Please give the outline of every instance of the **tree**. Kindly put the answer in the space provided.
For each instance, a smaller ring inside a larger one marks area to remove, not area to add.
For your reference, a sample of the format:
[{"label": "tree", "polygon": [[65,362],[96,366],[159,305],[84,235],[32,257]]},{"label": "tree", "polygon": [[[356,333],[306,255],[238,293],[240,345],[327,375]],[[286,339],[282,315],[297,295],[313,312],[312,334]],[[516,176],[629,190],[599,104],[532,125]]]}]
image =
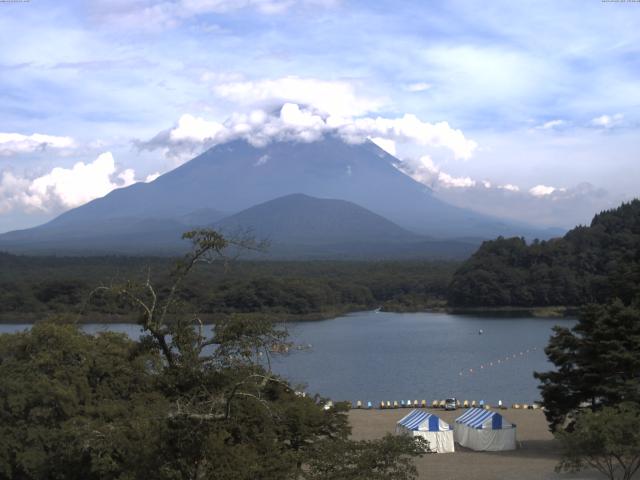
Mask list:
[{"label": "tree", "polygon": [[608,305],[591,305],[583,309],[578,323],[571,329],[557,327],[545,351],[550,361],[558,368],[554,371],[533,374],[542,382],[540,388],[544,403],[546,416],[553,431],[561,428],[582,405],[588,405],[592,410],[631,401],[640,402],[640,309],[633,306],[626,306],[618,300]]},{"label": "tree", "polygon": [[[287,382],[273,374],[268,367],[271,354],[287,346],[285,331],[264,320],[240,318],[234,316],[218,319],[209,333],[197,315],[185,315],[180,312],[180,288],[184,280],[198,264],[217,261],[228,262],[227,250],[231,247],[253,249],[261,247],[250,239],[230,240],[212,230],[197,230],[183,235],[193,243],[193,251],[176,265],[171,286],[163,292],[157,292],[149,279],[143,284],[128,284],[110,288],[139,308],[140,316],[139,323],[148,335],[143,341],[156,348],[164,358],[165,366],[159,379],[161,390],[171,404],[160,440],[162,478],[208,478],[214,475],[219,479],[285,478],[294,477],[304,462],[304,445],[300,443],[298,430],[304,430],[304,442],[310,442],[328,437],[346,438],[349,431],[342,408],[323,410],[320,398],[310,399],[298,397]],[[286,427],[294,411],[298,413],[298,422],[304,426],[297,430]]]},{"label": "tree", "polygon": [[606,407],[596,412],[588,410],[582,412],[578,415],[572,432],[563,432],[558,435],[563,449],[563,458],[557,470],[574,471],[579,471],[589,467],[597,470],[612,480],[619,479],[630,480],[640,468],[640,408],[637,404],[625,403],[615,407]]},{"label": "tree", "polygon": [[305,480],[409,480],[417,478],[417,471],[411,457],[424,455],[428,448],[428,442],[421,438],[415,438],[407,436],[395,436],[388,434],[380,440],[321,442],[317,444],[310,461],[309,470],[305,476]]},{"label": "tree", "polygon": [[521,238],[500,238],[486,242],[457,270],[449,287],[447,296],[450,305],[459,306],[582,306],[593,302],[606,303],[618,298],[628,305],[640,292],[640,199],[636,199],[617,208],[596,215],[589,226],[578,226],[562,237],[547,241],[527,243]]},{"label": "tree", "polygon": [[344,403],[327,408],[325,399],[300,395],[285,381],[270,370],[270,355],[287,347],[286,330],[258,318],[222,317],[209,329],[195,313],[184,314],[181,307],[181,288],[186,277],[200,262],[227,261],[229,248],[261,248],[250,239],[230,240],[212,230],[197,230],[183,235],[194,243],[192,252],[176,265],[169,288],[156,289],[147,275],[146,281],[98,288],[97,292],[113,292],[138,310],[143,335],[140,342],[109,333],[92,337],[70,326],[50,324],[36,325],[30,332],[0,336],[0,472],[0,479],[108,479],[191,480],[297,479],[309,474],[320,479],[317,452],[323,448],[346,451],[348,464],[357,465],[364,478],[380,478],[377,472],[389,472],[392,478],[412,478],[410,458],[421,453],[411,441],[352,443]]},{"label": "tree", "polygon": [[82,333],[72,325],[40,323],[27,332],[0,336],[0,479],[108,479],[123,478],[124,472],[141,473],[137,466],[146,462],[147,450],[152,444],[158,417],[166,411],[167,401],[155,387],[160,360],[156,352],[146,349],[120,334],[104,333],[93,336]]}]

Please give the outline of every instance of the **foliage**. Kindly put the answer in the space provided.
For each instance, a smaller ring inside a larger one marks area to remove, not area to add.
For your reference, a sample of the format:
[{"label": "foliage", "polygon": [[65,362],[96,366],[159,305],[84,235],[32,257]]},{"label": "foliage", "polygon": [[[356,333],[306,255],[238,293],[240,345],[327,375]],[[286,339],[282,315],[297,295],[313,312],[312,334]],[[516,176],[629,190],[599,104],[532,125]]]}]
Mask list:
[{"label": "foliage", "polygon": [[[184,310],[201,313],[205,318],[212,315],[263,314],[275,318],[329,316],[347,311],[380,307],[394,311],[415,310],[442,303],[457,263],[420,261],[410,262],[345,262],[323,261],[295,262],[263,262],[235,260],[231,269],[226,269],[223,263],[202,264],[187,277],[181,285],[179,299]],[[21,321],[29,317],[71,312],[108,320],[110,316],[131,316],[133,311],[123,299],[104,290],[92,296],[90,303],[85,302],[88,296],[98,285],[113,286],[132,278],[143,284],[148,276],[159,292],[164,292],[171,287],[173,260],[165,258],[121,257],[26,257],[0,253],[0,316],[9,321]]]},{"label": "foliage", "polygon": [[310,468],[305,477],[306,480],[408,480],[417,478],[417,471],[411,457],[424,455],[428,448],[428,442],[421,438],[414,438],[407,436],[395,436],[388,434],[380,440],[356,441],[320,442],[316,447],[310,462]]},{"label": "foliage", "polygon": [[64,478],[69,479],[99,479],[120,478],[123,470],[135,472],[140,460],[146,455],[145,449],[152,444],[157,416],[166,409],[166,401],[154,387],[159,358],[155,352],[148,350],[119,334],[103,333],[93,336],[80,333],[73,325],[37,324],[28,332],[0,336],[0,479]]},{"label": "foliage", "polygon": [[[193,243],[193,251],[174,267],[170,284],[157,289],[148,275],[142,282],[129,281],[95,290],[94,295],[109,293],[127,310],[138,312],[138,321],[144,333],[139,342],[114,334],[87,335],[70,325],[36,324],[30,332],[0,335],[0,479],[135,479],[165,480],[214,478],[224,480],[320,478],[328,463],[318,461],[318,451],[342,451],[347,464],[362,470],[359,478],[412,478],[415,473],[409,459],[422,453],[409,441],[352,442],[347,438],[350,432],[344,403],[325,409],[326,399],[298,395],[286,381],[269,370],[269,355],[287,345],[286,333],[267,321],[234,316],[219,318],[209,330],[195,313],[181,313],[184,306],[182,286],[197,264],[228,260],[224,252],[234,242],[206,229],[185,234]],[[234,244],[239,248],[255,248],[249,240]],[[339,472],[331,478],[345,478]]]},{"label": "foliage", "polygon": [[553,431],[561,428],[569,417],[585,402],[594,410],[603,406],[632,401],[640,402],[640,308],[632,306],[625,306],[618,300],[609,305],[591,305],[583,309],[578,323],[571,329],[555,326],[555,332],[545,350],[550,361],[558,368],[554,371],[534,374],[543,383],[540,387],[545,407],[545,413]]},{"label": "foliage", "polygon": [[573,430],[569,432],[562,432],[558,435],[563,448],[563,458],[557,470],[578,471],[587,468],[594,468],[612,480],[619,479],[630,480],[640,468],[640,406],[636,403],[623,403],[616,407],[606,407],[596,412],[588,410],[581,412],[577,417]]},{"label": "foliage", "polygon": [[618,297],[628,304],[640,295],[640,200],[635,200],[612,210],[603,212],[595,216],[589,227],[579,226],[569,232],[562,238],[541,242],[536,240],[529,245],[521,238],[503,238],[483,243],[479,250],[456,271],[447,296],[449,303],[456,306],[520,306],[525,307],[559,305],[578,306],[593,302],[604,303]]}]

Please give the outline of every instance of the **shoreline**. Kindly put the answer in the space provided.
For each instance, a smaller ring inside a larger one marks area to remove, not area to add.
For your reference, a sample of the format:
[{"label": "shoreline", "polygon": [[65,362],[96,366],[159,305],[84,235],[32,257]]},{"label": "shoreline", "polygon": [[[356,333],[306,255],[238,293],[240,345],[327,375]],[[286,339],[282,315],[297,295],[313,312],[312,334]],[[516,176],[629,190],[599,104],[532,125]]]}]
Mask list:
[{"label": "shoreline", "polygon": [[576,316],[579,312],[581,307],[577,306],[540,306],[536,307],[445,307],[446,313],[462,315],[467,314],[487,314],[491,313],[518,314],[526,314],[533,317],[546,318],[566,318]]},{"label": "shoreline", "polygon": [[[63,314],[47,313],[43,314],[33,313],[23,314],[0,314],[0,325],[16,324],[21,325],[32,325],[39,322],[48,321],[70,324],[137,324],[136,314],[112,314],[96,313],[85,314],[81,316],[77,314]],[[199,316],[205,325],[210,325],[214,323],[214,317],[237,315],[246,319],[252,318],[269,320],[275,322],[288,322],[295,321],[299,322],[328,320],[352,313],[373,311],[360,308],[355,309],[335,310],[324,312],[317,312],[299,315],[286,313],[280,314],[273,313],[225,314],[204,314]],[[193,315],[193,313],[185,313],[185,315]]]},{"label": "shoreline", "polygon": [[[385,309],[383,304],[381,313],[442,313],[450,315],[482,315],[496,314],[507,317],[528,317],[568,319],[574,317],[578,314],[580,307],[568,306],[538,307],[459,307],[439,306],[416,308],[401,308]],[[22,313],[0,314],[0,325],[14,324],[29,325],[48,320],[64,323],[93,324],[136,324],[136,314],[115,314],[93,313],[85,314],[81,316],[77,314],[39,313]],[[362,313],[375,311],[379,307],[359,305],[340,309],[303,314],[260,312],[229,314],[204,314],[200,316],[204,324],[214,324],[214,316],[224,316],[237,315],[244,318],[266,319],[275,322],[310,322],[328,320],[354,313]]]}]

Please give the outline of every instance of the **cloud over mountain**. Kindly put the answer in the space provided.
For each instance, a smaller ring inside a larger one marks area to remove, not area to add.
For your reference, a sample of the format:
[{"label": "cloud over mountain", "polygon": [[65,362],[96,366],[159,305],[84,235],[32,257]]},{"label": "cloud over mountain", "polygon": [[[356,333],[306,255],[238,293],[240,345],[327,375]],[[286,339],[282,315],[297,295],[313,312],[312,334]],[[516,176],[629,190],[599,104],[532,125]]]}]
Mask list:
[{"label": "cloud over mountain", "polygon": [[424,155],[417,159],[410,158],[404,159],[397,167],[415,180],[428,186],[435,190],[442,188],[466,188],[476,186],[477,182],[469,177],[455,177],[441,170],[428,155]]},{"label": "cloud over mountain", "polygon": [[408,114],[398,118],[368,117],[353,118],[326,114],[315,109],[292,103],[285,103],[276,113],[268,113],[263,110],[255,110],[248,114],[234,114],[223,123],[207,120],[187,114],[182,116],[174,127],[159,133],[149,141],[137,141],[138,148],[150,150],[164,149],[168,156],[185,160],[195,151],[237,139],[244,139],[257,146],[263,146],[273,141],[292,141],[311,142],[319,140],[324,134],[334,134],[351,143],[360,143],[372,137],[385,143],[389,149],[392,142],[410,142],[422,147],[442,149],[457,159],[469,159],[477,147],[477,143],[465,137],[462,131],[453,128],[446,122],[431,123],[422,121],[414,115]]}]

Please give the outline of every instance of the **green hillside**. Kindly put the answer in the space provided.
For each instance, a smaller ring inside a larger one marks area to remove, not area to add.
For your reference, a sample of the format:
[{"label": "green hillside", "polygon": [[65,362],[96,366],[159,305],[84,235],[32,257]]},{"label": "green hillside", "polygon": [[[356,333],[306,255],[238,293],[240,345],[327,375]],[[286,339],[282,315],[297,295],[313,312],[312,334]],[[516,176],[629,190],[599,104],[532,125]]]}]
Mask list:
[{"label": "green hillside", "polygon": [[617,208],[596,215],[589,226],[578,226],[561,238],[544,241],[535,241],[528,245],[523,238],[499,238],[493,241],[485,242],[474,255],[457,270],[448,292],[449,305],[462,307],[479,306],[495,307],[502,306],[520,306],[524,307],[560,305],[578,306],[591,302],[606,302],[613,298],[619,298],[629,304],[640,292],[640,200],[636,199]]}]

